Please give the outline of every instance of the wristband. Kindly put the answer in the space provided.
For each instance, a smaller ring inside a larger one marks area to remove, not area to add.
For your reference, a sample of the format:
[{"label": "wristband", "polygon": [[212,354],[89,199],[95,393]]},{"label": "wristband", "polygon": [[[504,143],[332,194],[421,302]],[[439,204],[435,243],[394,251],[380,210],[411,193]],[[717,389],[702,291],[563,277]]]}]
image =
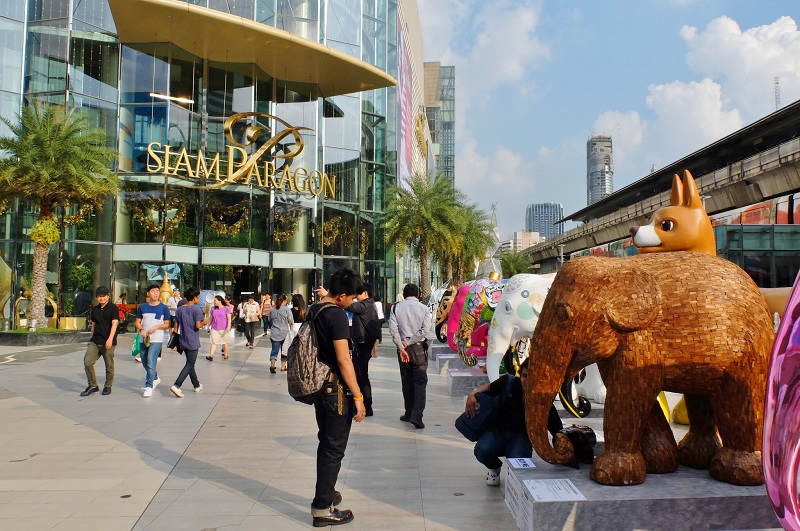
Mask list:
[{"label": "wristband", "polygon": [[364,399],[363,395],[357,397],[353,397],[353,400],[356,401],[363,401]]}]

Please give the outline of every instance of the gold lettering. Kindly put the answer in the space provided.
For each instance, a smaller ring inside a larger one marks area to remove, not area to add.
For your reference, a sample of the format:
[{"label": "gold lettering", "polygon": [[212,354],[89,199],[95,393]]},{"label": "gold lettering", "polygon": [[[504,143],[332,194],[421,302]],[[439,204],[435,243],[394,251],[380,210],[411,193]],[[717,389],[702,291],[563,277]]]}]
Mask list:
[{"label": "gold lettering", "polygon": [[201,179],[201,166],[204,174],[207,177],[211,177],[211,172],[212,170],[216,181],[220,181],[219,169],[220,163],[220,154],[216,153],[210,167],[206,167],[205,157],[202,151],[198,151],[198,158],[195,170],[196,177]]},{"label": "gold lettering", "polygon": [[280,190],[285,190],[286,184],[288,183],[290,189],[294,191],[294,187],[292,182],[290,168],[288,164],[284,164],[281,178],[276,188]]},{"label": "gold lettering", "polygon": [[[318,170],[313,170],[308,179],[309,190],[313,196],[318,196],[322,190],[322,185],[321,187],[322,179],[322,173]],[[315,189],[315,185],[318,187]]]},{"label": "gold lettering", "polygon": [[173,167],[172,175],[176,175],[181,166],[181,165],[185,165],[186,169],[189,178],[194,178],[195,176],[192,170],[188,154],[185,148],[182,148],[178,156],[178,159],[174,168]]},{"label": "gold lettering", "polygon": [[[147,150],[148,156],[147,168],[147,172],[152,173],[158,173],[162,168],[162,160],[156,152],[154,148],[162,146],[159,142],[152,142],[148,144]],[[150,159],[154,160],[158,164],[157,167],[153,168],[150,165]]]},{"label": "gold lettering", "polygon": [[169,164],[169,158],[171,155],[170,150],[170,146],[168,145],[164,145],[164,169],[163,174],[168,175],[170,171]]},{"label": "gold lettering", "polygon": [[305,168],[300,167],[295,171],[293,176],[294,186],[297,192],[302,193],[308,193],[308,184],[307,179],[308,173]]},{"label": "gold lettering", "polygon": [[[236,167],[240,168],[245,165],[247,159],[247,155],[246,151],[242,148],[236,146],[228,145],[228,167],[227,182],[235,182],[236,178],[234,178],[234,171]],[[235,153],[237,152],[241,154],[242,162],[237,164],[235,160]]]},{"label": "gold lettering", "polygon": [[329,177],[327,174],[323,173],[322,176],[322,187],[323,193],[327,188],[330,192],[326,194],[331,199],[335,198],[335,184],[336,176],[334,175]]},{"label": "gold lettering", "polygon": [[271,161],[264,161],[264,169],[263,186],[275,188],[278,187],[274,179],[276,170],[275,163]]},{"label": "gold lettering", "polygon": [[254,174],[255,174],[256,180],[258,186],[263,186],[263,185],[259,169],[258,164],[254,162],[251,166],[244,183],[245,184],[249,185]]}]

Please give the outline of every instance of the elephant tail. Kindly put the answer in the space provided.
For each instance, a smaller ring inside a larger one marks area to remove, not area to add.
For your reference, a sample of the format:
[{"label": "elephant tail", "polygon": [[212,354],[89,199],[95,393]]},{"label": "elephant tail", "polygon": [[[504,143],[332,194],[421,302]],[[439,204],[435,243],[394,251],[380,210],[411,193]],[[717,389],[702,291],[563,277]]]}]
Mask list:
[{"label": "elephant tail", "polygon": [[791,294],[773,347],[770,365],[764,420],[762,464],[767,492],[779,521],[785,529],[800,530],[800,501],[798,497],[798,470],[800,466],[800,425],[796,422],[800,414],[800,275]]}]

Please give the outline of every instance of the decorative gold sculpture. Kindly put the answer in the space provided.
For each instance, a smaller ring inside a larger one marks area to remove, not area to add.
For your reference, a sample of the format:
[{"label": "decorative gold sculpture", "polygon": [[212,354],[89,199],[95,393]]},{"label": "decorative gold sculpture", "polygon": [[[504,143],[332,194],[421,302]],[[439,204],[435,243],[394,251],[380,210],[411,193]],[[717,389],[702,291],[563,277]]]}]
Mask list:
[{"label": "decorative gold sculpture", "polygon": [[[664,473],[676,470],[679,463],[698,468],[708,468],[715,479],[739,485],[763,484],[760,450],[768,360],[774,335],[772,321],[765,302],[756,285],[742,269],[728,261],[701,253],[671,252],[620,258],[582,258],[568,262],[558,273],[543,306],[531,343],[530,370],[533,375],[526,393],[526,411],[529,433],[534,449],[546,462],[562,464],[571,460],[573,451],[568,439],[556,436],[551,447],[546,428],[549,408],[565,377],[596,361],[607,388],[604,424],[605,448],[591,467],[591,479],[606,485],[632,485],[644,482],[647,473]],[[656,399],[661,390],[685,393],[691,423],[689,432],[678,446]]]}]

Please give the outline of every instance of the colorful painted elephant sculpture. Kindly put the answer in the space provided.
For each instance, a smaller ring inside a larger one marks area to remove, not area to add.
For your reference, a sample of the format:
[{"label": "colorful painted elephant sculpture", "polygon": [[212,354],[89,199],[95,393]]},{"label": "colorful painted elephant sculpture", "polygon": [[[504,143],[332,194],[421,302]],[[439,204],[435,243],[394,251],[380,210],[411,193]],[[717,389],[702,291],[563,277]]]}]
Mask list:
[{"label": "colorful painted elephant sculpture", "polygon": [[469,289],[461,312],[458,330],[455,335],[455,341],[459,355],[464,363],[469,366],[477,365],[478,357],[486,356],[488,344],[488,330],[496,308],[507,281],[500,278],[498,273],[488,278],[476,280]]}]

